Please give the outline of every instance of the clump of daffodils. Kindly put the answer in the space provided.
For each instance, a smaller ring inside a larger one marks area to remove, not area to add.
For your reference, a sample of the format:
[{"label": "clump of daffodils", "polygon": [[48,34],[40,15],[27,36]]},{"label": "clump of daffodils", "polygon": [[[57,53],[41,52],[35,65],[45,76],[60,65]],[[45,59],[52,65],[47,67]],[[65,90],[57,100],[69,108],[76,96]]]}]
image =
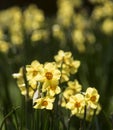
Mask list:
[{"label": "clump of daffodils", "polygon": [[[81,87],[77,82],[76,87],[76,92],[75,90],[70,88],[71,87],[66,88],[66,89],[63,93],[63,97],[62,106],[70,110],[71,110],[71,114],[74,115],[75,115],[80,118],[83,118],[84,117],[84,113],[86,113],[86,120],[91,120],[91,119],[94,114],[98,114],[99,113],[101,109],[100,105],[98,101],[99,101],[99,95],[96,89],[92,87],[88,87],[86,91],[87,92],[82,92],[80,91]],[[69,92],[70,91],[72,92]]]},{"label": "clump of daffodils", "polygon": [[[101,108],[99,102],[99,96],[98,92],[96,88],[90,87],[87,88],[86,92],[82,92],[82,86],[76,78],[74,81],[70,81],[70,76],[76,73],[77,73],[78,69],[80,65],[80,61],[78,60],[74,60],[74,59],[71,52],[65,52],[61,49],[55,57],[54,56],[55,61],[51,62],[47,62],[43,64],[36,60],[32,61],[33,62],[29,65],[24,66],[26,67],[21,67],[18,73],[13,73],[13,77],[17,79],[17,84],[21,92],[21,94],[25,96],[33,101],[33,108],[38,109],[46,109],[51,110],[55,108],[54,104],[57,103],[58,107],[60,104],[60,106],[65,107],[65,108],[70,110],[71,115],[75,115],[78,117],[82,118],[84,117],[84,113],[86,113],[86,119],[90,120],[94,113],[98,114],[100,112]],[[58,98],[59,102],[54,102],[56,101],[56,97],[60,97]]]}]

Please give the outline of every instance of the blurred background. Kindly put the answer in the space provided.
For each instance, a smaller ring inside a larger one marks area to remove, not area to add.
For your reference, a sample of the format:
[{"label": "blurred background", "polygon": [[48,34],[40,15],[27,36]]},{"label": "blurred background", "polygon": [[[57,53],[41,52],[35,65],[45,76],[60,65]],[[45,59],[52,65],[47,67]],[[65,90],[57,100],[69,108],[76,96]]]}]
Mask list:
[{"label": "blurred background", "polygon": [[[31,63],[34,59],[38,60],[42,63],[49,61],[53,61],[54,55],[61,49],[65,51],[71,51],[75,59],[81,60],[81,65],[75,78],[78,78],[79,82],[83,85],[83,90],[90,86],[95,87],[98,91],[100,95],[100,103],[102,107],[102,112],[98,116],[98,122],[97,120],[99,126],[98,130],[110,130],[112,125],[111,124],[110,118],[113,111],[113,1],[111,0],[9,0],[1,0],[0,3],[0,125],[5,115],[11,111],[13,107],[20,106],[23,104],[23,96],[21,96],[19,88],[18,88],[15,80],[13,79],[12,74],[18,72],[20,67]],[[18,114],[22,113],[20,110]],[[74,125],[72,122],[73,127],[74,129]]]}]

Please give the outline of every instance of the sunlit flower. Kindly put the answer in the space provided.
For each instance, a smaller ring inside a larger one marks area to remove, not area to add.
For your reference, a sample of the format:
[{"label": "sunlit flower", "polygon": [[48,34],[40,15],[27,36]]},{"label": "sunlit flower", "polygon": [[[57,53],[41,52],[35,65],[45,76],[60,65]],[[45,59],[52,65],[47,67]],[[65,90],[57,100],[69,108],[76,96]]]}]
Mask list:
[{"label": "sunlit flower", "polygon": [[39,98],[35,100],[34,105],[35,103],[34,108],[37,109],[42,109],[47,108],[45,109],[52,110],[53,108],[53,103],[55,99],[56,98],[46,97],[41,97],[43,98]]},{"label": "sunlit flower", "polygon": [[48,81],[49,82],[52,80],[57,80],[58,81],[60,79],[61,73],[59,69],[57,67],[55,62],[48,62],[50,63],[45,63],[44,66],[44,70],[42,76],[42,82]]},{"label": "sunlit flower", "polygon": [[32,62],[31,65],[26,65],[26,69],[27,73],[26,71],[27,80],[30,81],[30,80],[34,82],[36,82],[40,80],[41,74],[43,71],[43,65],[39,63],[39,62],[35,60],[35,61]]},{"label": "sunlit flower", "polygon": [[73,60],[73,58],[70,62],[69,69],[70,67],[70,72],[71,74],[75,74],[77,72],[80,65],[80,61],[78,60]]},{"label": "sunlit flower", "polygon": [[77,80],[73,80],[75,81],[70,81],[68,82],[68,86],[63,93],[63,97],[67,100],[69,100],[69,99],[71,96],[76,94],[80,92],[82,88],[82,87],[78,82]]},{"label": "sunlit flower", "polygon": [[73,116],[74,113],[76,115],[78,113],[84,113],[85,101],[84,96],[81,94],[75,94],[77,95],[71,96],[69,102],[66,104],[66,108],[70,109]]},{"label": "sunlit flower", "polygon": [[76,79],[73,81],[69,81],[68,84],[68,88],[73,89],[75,92],[76,93],[80,92],[82,88],[82,87]]},{"label": "sunlit flower", "polygon": [[57,80],[52,80],[49,82],[44,82],[42,88],[42,92],[47,92],[47,95],[52,96],[56,95],[54,94],[59,94],[61,91],[60,87],[57,85],[59,85],[59,81]]},{"label": "sunlit flower", "polygon": [[69,99],[73,94],[74,96],[74,90],[69,88],[67,88],[63,93],[64,98],[67,100],[69,100]]},{"label": "sunlit flower", "polygon": [[[59,50],[58,53],[58,55],[54,56],[54,58],[57,63],[61,65],[63,63],[67,65],[71,64],[70,63],[70,60],[72,55],[71,52],[64,52],[63,50]],[[60,65],[60,67],[61,67],[61,66]]]},{"label": "sunlit flower", "polygon": [[80,65],[80,61],[76,60],[73,59],[72,54],[71,52],[65,52],[62,50],[60,50],[56,56],[54,58],[59,69],[61,69],[61,82],[64,82],[69,80],[70,73],[71,74],[72,74],[76,73]]},{"label": "sunlit flower", "polygon": [[94,88],[88,87],[90,88],[87,88],[85,95],[85,97],[86,105],[92,107],[90,108],[96,109],[97,107],[98,102],[99,98],[99,96],[98,91]]},{"label": "sunlit flower", "polygon": [[68,66],[65,64],[63,64],[61,68],[61,78],[60,82],[65,82],[69,80],[70,74],[70,70],[69,66]]}]

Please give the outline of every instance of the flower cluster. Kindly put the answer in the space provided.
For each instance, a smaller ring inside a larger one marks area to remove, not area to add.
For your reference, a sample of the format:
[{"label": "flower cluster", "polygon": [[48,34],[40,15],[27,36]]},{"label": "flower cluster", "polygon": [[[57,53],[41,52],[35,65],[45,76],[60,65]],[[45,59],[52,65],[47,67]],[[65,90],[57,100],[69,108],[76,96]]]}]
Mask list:
[{"label": "flower cluster", "polygon": [[24,95],[28,98],[32,99],[33,101],[33,107],[36,109],[43,109],[45,108],[51,110],[53,109],[56,98],[56,95],[59,96],[59,100],[57,103],[63,107],[67,108],[65,109],[70,109],[72,115],[75,115],[82,118],[86,110],[87,114],[87,117],[91,117],[94,113],[95,109],[97,114],[98,114],[101,108],[98,102],[99,100],[99,95],[96,89],[94,88],[89,87],[86,91],[87,92],[82,92],[82,84],[81,86],[76,78],[74,81],[70,81],[70,77],[71,75],[76,73],[77,72],[80,65],[80,61],[78,60],[74,60],[71,52],[65,52],[61,49],[55,57],[54,56],[55,61],[53,62],[47,62],[43,64],[36,60],[32,61],[32,63],[23,67],[20,68],[19,73],[15,73],[14,72],[13,77],[17,79],[17,83],[22,95]]},{"label": "flower cluster", "polygon": [[71,110],[71,114],[74,115],[75,115],[80,118],[83,118],[84,116],[84,113],[86,113],[86,117],[85,117],[87,120],[91,120],[91,119],[94,114],[98,114],[100,112],[101,108],[100,104],[98,103],[99,99],[99,95],[96,89],[92,87],[88,87],[86,91],[87,92],[82,92],[81,90],[81,86],[76,79],[74,82],[70,81],[69,83],[68,81],[68,86],[63,93],[61,105],[66,108],[70,110]]}]

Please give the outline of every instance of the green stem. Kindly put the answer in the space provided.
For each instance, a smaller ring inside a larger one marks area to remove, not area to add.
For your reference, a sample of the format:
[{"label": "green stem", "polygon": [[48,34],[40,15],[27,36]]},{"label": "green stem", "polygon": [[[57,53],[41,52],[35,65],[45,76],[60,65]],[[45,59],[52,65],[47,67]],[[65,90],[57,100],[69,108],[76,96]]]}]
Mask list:
[{"label": "green stem", "polygon": [[32,112],[33,114],[32,107],[32,101],[30,100],[26,100],[25,103],[25,117],[26,125],[26,129],[29,130],[31,129],[32,119],[31,120],[32,116]]},{"label": "green stem", "polygon": [[90,130],[92,129],[92,125],[93,125],[96,113],[96,110],[94,110],[94,114],[93,115],[92,120],[87,129]]},{"label": "green stem", "polygon": [[79,130],[86,130],[86,107],[85,105],[84,112],[84,117],[82,121],[81,119],[80,126]]},{"label": "green stem", "polygon": [[31,126],[32,123],[30,122],[32,122],[31,119],[33,113],[32,110],[32,102],[29,97],[29,86],[26,75],[26,68],[24,65],[23,70],[23,76],[26,88],[26,92],[25,101],[25,115],[26,129],[29,130],[30,130]]},{"label": "green stem", "polygon": [[21,130],[20,129],[19,123],[17,118],[16,111],[13,112],[14,114],[16,124],[17,130]]},{"label": "green stem", "polygon": [[4,123],[8,117],[12,114],[18,109],[21,107],[15,107],[17,108],[13,108],[13,110],[6,115],[3,120],[0,126],[0,130],[2,130],[2,128],[4,124]]},{"label": "green stem", "polygon": [[84,113],[83,124],[83,130],[87,129],[86,128],[86,105],[85,108],[83,109],[85,109]]},{"label": "green stem", "polygon": [[53,126],[52,130],[59,130],[59,113],[60,115],[59,110],[58,102],[59,100],[59,96],[57,94],[56,97],[54,104],[53,111],[52,115],[53,113],[52,120],[52,128]]}]

